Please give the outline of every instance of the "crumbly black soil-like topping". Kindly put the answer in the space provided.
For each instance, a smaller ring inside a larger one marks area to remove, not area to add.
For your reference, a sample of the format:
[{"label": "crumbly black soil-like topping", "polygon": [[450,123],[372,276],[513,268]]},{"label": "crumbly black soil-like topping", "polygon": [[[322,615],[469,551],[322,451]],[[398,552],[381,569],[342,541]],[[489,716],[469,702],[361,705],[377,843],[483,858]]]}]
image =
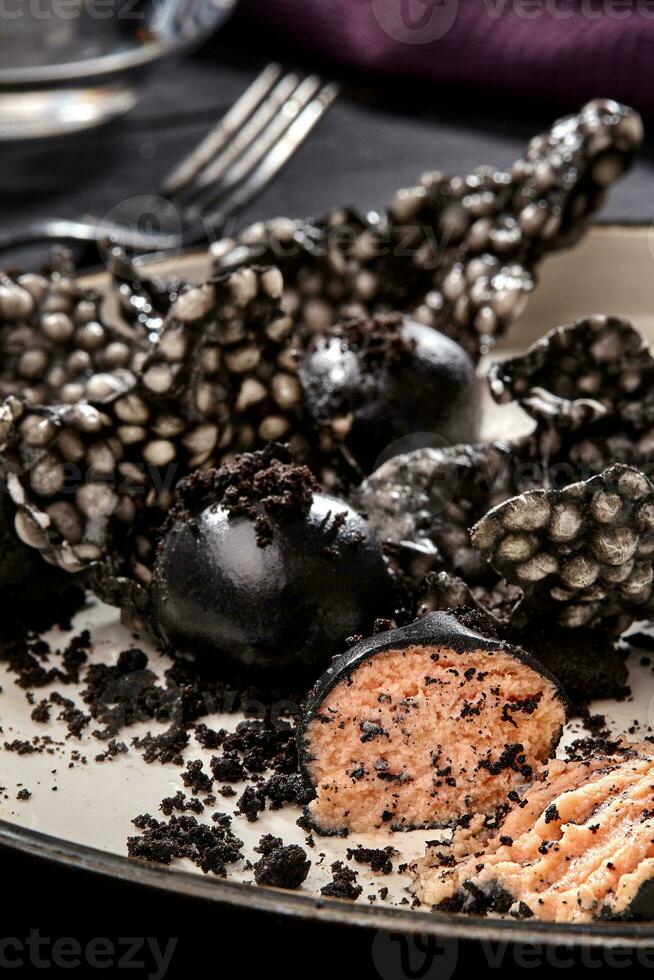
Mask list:
[{"label": "crumbly black soil-like topping", "polygon": [[128,852],[130,856],[169,866],[174,859],[188,858],[205,873],[210,873],[223,878],[227,876],[227,865],[238,861],[242,856],[241,850],[243,843],[230,830],[230,818],[223,813],[213,826],[199,822],[196,817],[188,814],[174,815],[167,821],[159,821],[148,814],[136,818],[132,821],[142,834],[128,838]]},{"label": "crumbly black soil-like topping", "polygon": [[531,776],[533,771],[531,766],[525,762],[524,746],[520,743],[512,743],[504,746],[498,758],[494,761],[487,759],[480,760],[478,764],[479,768],[485,769],[493,776],[498,775],[507,769],[520,773],[527,781]]},{"label": "crumbly black soil-like topping", "polygon": [[574,740],[566,747],[566,761],[588,761],[595,756],[604,755],[608,756],[624,754],[629,755],[631,751],[620,738],[615,739],[607,738],[602,736],[596,737],[591,736]]},{"label": "crumbly black soil-like topping", "polygon": [[263,835],[260,839],[258,846],[254,848],[255,852],[265,856],[267,856],[275,850],[283,846],[283,840],[269,833]]},{"label": "crumbly black soil-like topping", "polygon": [[95,663],[90,666],[85,677],[86,685],[81,694],[94,719],[103,726],[102,735],[109,739],[118,734],[122,729],[138,722],[162,718],[162,706],[165,700],[165,693],[158,682],[157,676],[149,669],[147,656],[141,649],[135,648],[121,652],[115,665]]},{"label": "crumbly black soil-like topping", "polygon": [[132,744],[142,752],[143,758],[147,763],[159,762],[163,764],[172,764],[180,766],[184,765],[183,751],[189,743],[189,734],[182,726],[174,725],[165,732],[155,735],[148,733],[140,738],[134,738]]},{"label": "crumbly black soil-like topping", "polygon": [[266,885],[280,888],[291,889],[298,889],[306,879],[311,865],[303,848],[297,845],[266,847],[262,857],[254,866],[255,881],[259,885]]},{"label": "crumbly black soil-like topping", "polygon": [[378,372],[381,370],[392,371],[410,362],[416,348],[416,341],[405,336],[403,332],[404,316],[397,314],[379,314],[372,317],[350,319],[335,325],[329,335],[344,338],[348,348],[357,352],[362,371],[366,373]]},{"label": "crumbly black soil-like topping", "polygon": [[302,806],[310,802],[313,796],[312,792],[298,773],[285,774],[281,773],[275,773],[263,785],[262,790],[269,803],[270,810],[279,810],[288,804]]},{"label": "crumbly black soil-like topping", "polygon": [[231,783],[243,781],[247,778],[247,772],[236,752],[227,752],[219,757],[213,757],[211,761],[211,768],[214,778],[219,781],[226,783]]},{"label": "crumbly black soil-like topping", "polygon": [[342,899],[355,900],[360,896],[363,890],[361,885],[356,884],[358,873],[346,865],[341,861],[337,861],[331,864],[332,877],[332,881],[321,888],[321,895],[328,897]]},{"label": "crumbly black soil-like topping", "polygon": [[[0,658],[7,663],[8,672],[16,675],[16,683],[27,691],[48,686],[55,682],[66,685],[78,683],[80,669],[87,659],[91,641],[89,631],[84,631],[71,639],[67,647],[62,651],[53,650],[47,642],[36,636],[28,634],[3,646],[0,652]],[[56,660],[56,666],[48,666],[52,660]]]},{"label": "crumbly black soil-like topping", "polygon": [[111,760],[122,754],[127,754],[129,751],[127,744],[123,741],[115,739],[111,739],[108,743],[105,751],[95,756],[95,762],[102,762]]},{"label": "crumbly black soil-like topping", "polygon": [[393,869],[392,859],[398,852],[390,845],[382,849],[368,848],[359,845],[355,848],[347,848],[347,854],[348,860],[353,860],[360,864],[368,864],[373,872],[386,875],[391,873]]},{"label": "crumbly black soil-like topping", "polygon": [[248,822],[257,822],[260,813],[265,809],[265,800],[262,792],[252,785],[248,785],[242,794],[238,801],[238,812],[246,818]]},{"label": "crumbly black soil-like topping", "polygon": [[160,809],[165,816],[171,816],[174,811],[185,812],[192,812],[200,814],[204,811],[204,806],[198,798],[192,797],[189,799],[182,791],[178,791],[174,796],[162,799]]},{"label": "crumbly black soil-like topping", "polygon": [[313,494],[321,488],[308,467],[294,464],[291,450],[278,444],[271,444],[260,451],[243,454],[233,461],[225,464],[218,470],[196,472],[180,483],[177,492],[182,510],[174,510],[172,517],[173,521],[188,513],[196,513],[209,504],[220,504],[232,517],[247,517],[255,523],[258,545],[263,548],[272,541],[275,522],[308,513],[312,505]]},{"label": "crumbly black soil-like topping", "polygon": [[211,793],[213,786],[213,780],[204,770],[204,763],[200,760],[189,760],[186,765],[186,770],[181,774],[182,782],[196,794],[203,793]]},{"label": "crumbly black soil-like topping", "polygon": [[50,696],[50,700],[52,704],[57,706],[61,709],[58,715],[58,719],[66,723],[69,734],[74,737],[79,738],[84,728],[86,728],[91,720],[91,716],[85,713],[77,707],[72,699],[66,698],[57,692],[53,692]]}]

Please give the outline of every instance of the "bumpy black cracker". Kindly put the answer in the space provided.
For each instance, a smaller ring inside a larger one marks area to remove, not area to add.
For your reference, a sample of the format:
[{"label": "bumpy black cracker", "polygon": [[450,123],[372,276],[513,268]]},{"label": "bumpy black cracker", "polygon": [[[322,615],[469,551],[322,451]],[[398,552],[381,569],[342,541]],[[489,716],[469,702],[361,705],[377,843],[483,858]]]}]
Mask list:
[{"label": "bumpy black cracker", "polygon": [[390,554],[416,584],[431,569],[442,570],[462,576],[468,584],[487,576],[487,568],[470,544],[468,529],[499,500],[511,495],[512,451],[510,445],[497,444],[449,447],[445,449],[421,449],[390,459],[361,484],[354,494],[355,504],[367,517],[371,527]]},{"label": "bumpy black cracker", "polygon": [[492,394],[499,403],[516,401],[541,424],[574,429],[609,415],[617,415],[628,427],[654,435],[654,360],[644,339],[626,320],[611,316],[598,315],[580,319],[571,325],[558,327],[540,339],[524,354],[494,364],[489,371],[489,382]]},{"label": "bumpy black cracker", "polygon": [[524,593],[519,615],[525,617],[531,614],[552,616],[559,625],[571,629],[605,623],[622,632],[632,619],[645,616],[652,607],[654,571],[654,487],[646,476],[634,468],[616,465],[587,481],[570,485],[562,490],[535,490],[509,500],[497,506],[472,529],[473,546],[488,555],[493,567],[510,582],[521,587]]},{"label": "bumpy black cracker", "polygon": [[614,317],[594,316],[555,330],[540,340],[524,355],[502,362],[490,369],[491,390],[498,401],[516,400],[537,422],[536,428],[529,440],[523,440],[519,454],[523,475],[531,466],[535,483],[559,487],[596,475],[613,463],[624,463],[650,474],[654,460],[654,362],[642,337],[625,321]]},{"label": "bumpy black cracker", "polygon": [[281,267],[287,284],[286,302],[289,313],[309,330],[319,331],[343,317],[387,310],[413,311],[415,318],[454,336],[473,355],[490,346],[518,314],[535,283],[535,267],[543,255],[574,242],[584,231],[589,216],[601,205],[605,190],[628,166],[642,138],[642,125],[636,112],[605,99],[588,103],[580,113],[557,121],[550,131],[534,138],[508,173],[484,166],[466,177],[427,173],[417,187],[399,191],[388,210],[361,215],[349,209],[335,208],[319,221],[308,222],[280,219],[251,226],[234,241],[220,242],[214,251],[217,270],[258,261],[273,262]]},{"label": "bumpy black cracker", "polygon": [[16,394],[31,404],[74,404],[82,399],[104,397],[112,391],[122,372],[137,370],[142,355],[148,346],[148,336],[144,330],[109,324],[104,314],[102,295],[96,291],[79,285],[69,252],[58,250],[49,271],[45,274],[19,273],[14,274],[0,273],[0,398]]},{"label": "bumpy black cracker", "polygon": [[176,276],[145,276],[141,270],[118,246],[111,248],[106,258],[120,312],[124,320],[140,332],[145,331],[148,337],[159,334],[163,328],[166,316],[185,284],[183,280]]},{"label": "bumpy black cracker", "polygon": [[138,375],[125,371],[115,377],[112,391],[87,403],[36,407],[14,397],[6,401],[0,416],[0,448],[9,471],[9,487],[18,511],[16,522],[20,538],[69,572],[105,558],[109,562],[102,591],[109,599],[113,580],[123,592],[131,581],[147,587],[153,535],[171,504],[175,483],[188,472],[218,462],[226,455],[279,438],[288,439],[300,456],[309,447],[305,435],[301,390],[295,372],[296,361],[290,320],[278,306],[283,286],[280,273],[275,268],[248,268],[182,291],[170,310],[163,332],[141,364]]}]

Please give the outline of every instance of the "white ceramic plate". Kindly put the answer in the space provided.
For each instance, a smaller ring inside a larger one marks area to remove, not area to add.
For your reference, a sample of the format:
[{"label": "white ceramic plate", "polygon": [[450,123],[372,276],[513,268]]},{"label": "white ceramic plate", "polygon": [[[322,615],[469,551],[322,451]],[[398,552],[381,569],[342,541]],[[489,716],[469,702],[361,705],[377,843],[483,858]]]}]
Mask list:
[{"label": "white ceramic plate", "polygon": [[[137,749],[101,764],[93,761],[104,745],[85,731],[80,740],[67,738],[65,725],[54,718],[44,726],[30,720],[31,706],[4,664],[0,664],[0,743],[48,735],[54,740],[53,753],[18,754],[2,750],[0,758],[0,843],[54,860],[184,894],[191,894],[212,900],[335,921],[471,938],[494,937],[546,941],[599,943],[652,943],[654,924],[602,924],[580,927],[435,914],[399,905],[410,879],[396,871],[390,876],[373,875],[362,865],[356,865],[364,893],[356,903],[321,899],[319,888],[331,878],[330,863],[343,858],[352,841],[315,837],[310,876],[299,893],[282,892],[249,884],[253,874],[237,864],[226,882],[205,876],[186,860],[167,870],[126,859],[126,837],[137,833],[130,820],[144,811],[157,815],[160,800],[181,790],[190,793],[183,785],[179,766],[145,763]],[[650,289],[652,260],[648,228],[631,228],[596,228],[578,249],[549,260],[528,309],[503,345],[503,349],[523,349],[545,330],[593,311],[625,315],[654,341],[654,313]],[[90,662],[112,663],[123,649],[138,645],[151,656],[150,668],[161,673],[169,662],[155,651],[147,636],[136,636],[121,627],[117,611],[93,601],[74,621],[73,631],[90,628],[95,646]],[[654,672],[640,664],[640,653],[630,656],[632,699],[623,703],[597,702],[592,708],[605,715],[615,732],[626,732],[638,719],[640,736],[654,717]],[[244,854],[254,861],[258,857],[253,850],[262,834],[271,832],[288,843],[305,844],[306,833],[295,824],[300,810],[288,806],[280,811],[264,811],[255,824],[237,816],[233,829],[244,842]],[[400,852],[394,866],[421,855],[431,831],[391,835],[356,835],[356,843],[378,847],[391,844]],[[485,435],[507,434],[525,423],[511,407],[499,409],[489,403],[485,421]],[[133,737],[166,729],[149,723],[128,728],[118,737],[129,744]],[[234,728],[241,715],[214,715],[202,720],[212,728]],[[202,274],[206,265],[197,256],[177,260],[177,271]],[[202,749],[192,736],[184,757],[205,759],[205,770],[213,752]],[[77,687],[54,684],[54,688],[84,707]],[[53,631],[46,637],[53,648],[64,646],[71,635]],[[233,810],[234,801],[219,797],[216,805],[205,812]],[[371,903],[366,897],[387,885],[388,898]],[[33,793],[29,801],[17,801],[16,794],[23,785]],[[77,750],[87,757],[89,764],[71,763],[71,753]],[[574,723],[565,735],[572,738],[581,732]],[[50,689],[35,692],[38,698],[47,697]],[[105,277],[95,283],[107,286]]]}]

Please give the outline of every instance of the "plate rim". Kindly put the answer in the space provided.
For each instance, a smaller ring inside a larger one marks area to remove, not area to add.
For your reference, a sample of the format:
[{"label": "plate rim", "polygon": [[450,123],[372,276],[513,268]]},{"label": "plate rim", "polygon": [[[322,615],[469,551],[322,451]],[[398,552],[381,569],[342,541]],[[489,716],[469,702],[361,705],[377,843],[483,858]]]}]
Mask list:
[{"label": "plate rim", "polygon": [[612,947],[651,948],[654,941],[654,923],[597,921],[589,924],[486,918],[439,912],[418,912],[400,908],[352,902],[215,878],[211,878],[165,866],[150,865],[142,861],[62,839],[0,819],[0,846],[69,868],[146,887],[183,897],[306,919],[325,924],[351,926],[416,935],[428,935],[447,940],[559,944],[591,947]]}]

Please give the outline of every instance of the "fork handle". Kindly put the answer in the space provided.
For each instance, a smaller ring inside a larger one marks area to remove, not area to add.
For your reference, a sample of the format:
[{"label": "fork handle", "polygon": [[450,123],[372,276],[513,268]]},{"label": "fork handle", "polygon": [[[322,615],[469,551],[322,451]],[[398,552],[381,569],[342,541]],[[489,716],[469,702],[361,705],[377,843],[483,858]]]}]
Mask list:
[{"label": "fork handle", "polygon": [[109,222],[73,221],[62,219],[48,219],[31,223],[20,228],[7,231],[0,231],[0,252],[6,251],[23,246],[52,242],[85,243],[93,243],[99,245],[105,241],[113,245],[117,245],[129,251],[145,251],[152,250],[169,251],[177,249],[181,244],[181,236],[152,233],[143,233],[127,226]]}]

